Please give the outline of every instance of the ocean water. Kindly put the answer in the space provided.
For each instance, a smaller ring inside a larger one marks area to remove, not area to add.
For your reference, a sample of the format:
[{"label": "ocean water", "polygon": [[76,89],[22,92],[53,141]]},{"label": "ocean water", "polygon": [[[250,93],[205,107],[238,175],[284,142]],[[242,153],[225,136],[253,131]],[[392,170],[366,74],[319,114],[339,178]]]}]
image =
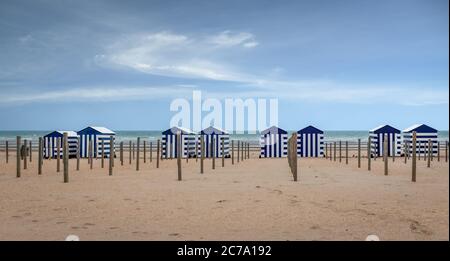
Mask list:
[{"label": "ocean water", "polygon": [[[328,131],[324,131],[324,137],[325,141],[336,141],[340,140],[345,141],[357,141],[359,138],[363,140],[367,139],[368,135],[368,131],[359,131],[355,130],[343,131],[336,131],[330,130]],[[0,131],[0,144],[3,144],[5,140],[15,142],[16,136],[20,136],[24,139],[36,141],[41,137],[51,132],[52,131]],[[137,137],[146,138],[150,141],[155,141],[161,138],[161,131],[116,131],[116,139],[118,142],[123,141],[136,140]],[[259,133],[255,134],[232,134],[230,139],[241,140],[254,144],[259,144]],[[449,131],[438,131],[438,139],[441,141],[445,141],[449,139],[448,135]],[[289,131],[289,133],[293,133],[295,131]]]}]

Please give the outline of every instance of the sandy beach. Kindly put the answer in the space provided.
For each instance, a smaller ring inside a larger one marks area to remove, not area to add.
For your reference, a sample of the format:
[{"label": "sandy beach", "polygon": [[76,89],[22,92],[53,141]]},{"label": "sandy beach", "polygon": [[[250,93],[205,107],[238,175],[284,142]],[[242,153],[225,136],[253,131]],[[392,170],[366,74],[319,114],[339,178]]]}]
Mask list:
[{"label": "sandy beach", "polygon": [[15,154],[10,155],[10,161],[6,165],[4,153],[0,158],[0,240],[64,240],[68,234],[78,235],[81,240],[364,240],[368,234],[376,234],[383,240],[449,240],[449,172],[448,163],[434,159],[431,168],[427,168],[424,160],[418,162],[417,183],[411,183],[411,162],[405,165],[402,159],[389,160],[389,176],[383,176],[383,162],[380,158],[372,162],[372,171],[367,171],[367,161],[363,158],[361,170],[357,168],[357,159],[351,158],[348,165],[323,159],[299,159],[299,182],[293,182],[286,159],[258,159],[256,153],[252,153],[252,158],[231,166],[231,159],[226,160],[225,167],[221,168],[221,160],[216,160],[216,170],[211,170],[211,160],[205,160],[205,173],[200,175],[200,161],[182,159],[183,181],[177,181],[176,160],[163,160],[158,170],[154,159],[152,163],[140,161],[140,170],[136,171],[135,164],[129,165],[126,152],[123,167],[116,158],[113,176],[108,176],[107,160],[102,170],[100,158],[94,161],[94,169],[90,170],[86,159],[81,159],[81,171],[76,171],[75,159],[69,160],[70,183],[63,183],[63,173],[56,173],[56,160],[44,160],[43,175],[37,176],[37,156],[22,173],[22,177],[16,179],[15,168]]}]

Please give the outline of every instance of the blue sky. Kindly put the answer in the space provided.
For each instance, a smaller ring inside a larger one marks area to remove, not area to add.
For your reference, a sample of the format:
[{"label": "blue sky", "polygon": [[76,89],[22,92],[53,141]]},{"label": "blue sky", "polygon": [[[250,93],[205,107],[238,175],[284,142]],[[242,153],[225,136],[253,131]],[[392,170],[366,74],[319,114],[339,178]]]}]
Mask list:
[{"label": "blue sky", "polygon": [[449,86],[449,9],[447,0],[334,1],[330,0],[311,1],[21,1],[1,0],[0,6],[0,130],[35,129],[80,129],[87,125],[105,126],[117,130],[150,130],[167,128],[174,113],[169,111],[170,102],[175,98],[191,97],[193,90],[202,90],[205,97],[226,98],[279,98],[279,125],[287,129],[299,129],[310,123],[327,130],[369,129],[385,122],[402,129],[416,123],[425,123],[442,130],[448,130],[449,106],[448,100]]}]

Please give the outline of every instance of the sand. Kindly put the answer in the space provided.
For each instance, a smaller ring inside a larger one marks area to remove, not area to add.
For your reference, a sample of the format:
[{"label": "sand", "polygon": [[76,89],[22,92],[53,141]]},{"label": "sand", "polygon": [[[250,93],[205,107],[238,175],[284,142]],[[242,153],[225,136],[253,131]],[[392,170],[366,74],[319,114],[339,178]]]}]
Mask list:
[{"label": "sand", "polygon": [[323,159],[299,159],[299,182],[293,182],[286,159],[258,159],[254,153],[251,159],[232,165],[230,159],[226,159],[226,166],[222,168],[220,159],[216,161],[216,170],[211,170],[211,160],[205,160],[205,174],[199,174],[200,163],[191,158],[187,164],[183,159],[183,181],[177,181],[176,160],[163,160],[160,169],[156,169],[156,161],[144,163],[140,161],[140,171],[135,171],[135,165],[129,165],[127,157],[123,167],[116,158],[113,176],[108,176],[107,160],[102,170],[99,159],[94,162],[94,170],[90,170],[86,159],[81,160],[81,171],[75,171],[75,160],[70,160],[70,182],[65,184],[61,173],[56,173],[56,160],[45,160],[43,174],[37,176],[37,159],[35,155],[27,170],[22,170],[22,178],[15,178],[15,155],[10,153],[10,164],[5,164],[4,152],[0,157],[0,240],[64,240],[68,234],[78,235],[81,240],[363,240],[370,234],[376,234],[383,240],[449,240],[449,163],[433,161],[430,169],[423,160],[418,163],[417,183],[411,183],[411,162],[405,165],[398,157],[394,163],[389,159],[389,176],[383,176],[383,163],[380,157],[372,163],[372,171],[368,172],[366,158],[362,162],[362,168],[358,170],[356,158],[351,158],[348,165]]}]

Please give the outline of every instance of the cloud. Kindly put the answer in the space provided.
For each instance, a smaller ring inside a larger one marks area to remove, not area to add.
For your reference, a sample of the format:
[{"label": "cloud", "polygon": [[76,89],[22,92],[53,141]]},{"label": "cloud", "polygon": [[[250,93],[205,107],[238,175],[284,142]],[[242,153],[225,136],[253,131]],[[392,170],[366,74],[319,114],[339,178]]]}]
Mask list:
[{"label": "cloud", "polygon": [[209,38],[208,41],[209,42],[216,46],[221,47],[225,47],[242,46],[248,48],[252,48],[258,45],[259,43],[255,41],[255,37],[251,34],[246,32],[234,33],[233,33],[229,31],[224,31],[220,33]]}]

